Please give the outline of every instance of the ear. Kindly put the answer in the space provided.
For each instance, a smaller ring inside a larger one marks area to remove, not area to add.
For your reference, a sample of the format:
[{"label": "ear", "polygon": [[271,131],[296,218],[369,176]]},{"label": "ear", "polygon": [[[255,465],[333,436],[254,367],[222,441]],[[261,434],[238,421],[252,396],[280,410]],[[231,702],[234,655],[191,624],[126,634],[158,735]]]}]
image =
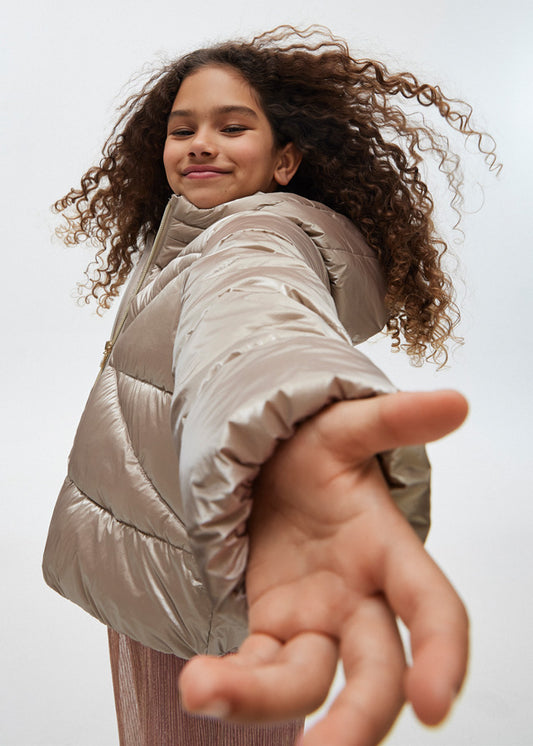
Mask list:
[{"label": "ear", "polygon": [[302,154],[291,141],[280,150],[276,167],[274,172],[273,177],[277,184],[281,186],[286,186],[294,176],[302,160]]}]

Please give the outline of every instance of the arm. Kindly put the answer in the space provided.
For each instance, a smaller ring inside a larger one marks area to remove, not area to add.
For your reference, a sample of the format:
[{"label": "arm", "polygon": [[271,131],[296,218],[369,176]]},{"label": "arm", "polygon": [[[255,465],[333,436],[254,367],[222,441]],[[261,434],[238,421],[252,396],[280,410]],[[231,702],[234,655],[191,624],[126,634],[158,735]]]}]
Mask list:
[{"label": "arm", "polygon": [[[253,228],[236,229],[228,222],[223,235],[214,230],[209,237],[201,258],[194,262],[186,285],[175,349],[175,397],[173,405],[174,433],[179,454],[183,512],[191,544],[214,603],[214,626],[245,626],[246,608],[244,577],[248,555],[248,538],[245,528],[251,509],[251,486],[261,466],[272,455],[277,443],[290,437],[298,424],[338,400],[363,398],[395,390],[388,380],[364,355],[354,349],[337,316],[320,256],[308,236],[292,235],[288,226],[282,226],[287,235],[280,235],[280,221],[268,214],[253,218]],[[423,523],[428,494],[428,470],[425,458],[411,459],[402,475],[403,455],[399,450],[395,457],[382,458],[384,470],[397,498],[415,518],[422,534],[427,527]],[[407,494],[414,485],[416,495]]]},{"label": "arm", "polygon": [[[250,607],[250,635],[237,655],[223,659],[197,658],[188,665],[181,680],[185,704],[196,712],[215,711],[232,719],[280,719],[303,715],[315,709],[326,696],[340,654],[347,682],[326,718],[305,735],[305,746],[371,746],[383,739],[407,697],[422,721],[434,725],[446,715],[464,677],[467,655],[467,619],[462,603],[391,500],[374,454],[394,447],[433,440],[456,428],[466,416],[466,402],[455,392],[396,394],[367,400],[335,404],[303,424],[292,438],[279,446],[254,483],[254,505],[250,526],[251,542],[247,584]],[[414,664],[408,669],[393,615],[399,615],[410,630]]]}]

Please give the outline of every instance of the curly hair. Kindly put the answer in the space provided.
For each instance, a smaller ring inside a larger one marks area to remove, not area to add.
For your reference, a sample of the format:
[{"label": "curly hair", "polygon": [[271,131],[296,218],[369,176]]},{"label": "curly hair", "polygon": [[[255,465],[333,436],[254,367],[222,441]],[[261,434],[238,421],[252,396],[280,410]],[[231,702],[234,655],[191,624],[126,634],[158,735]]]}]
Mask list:
[{"label": "curly hair", "polygon": [[[97,299],[99,309],[107,308],[132,269],[134,257],[150,233],[156,231],[171,192],[164,172],[163,157],[168,117],[181,82],[199,68],[210,65],[232,66],[249,83],[270,123],[278,147],[292,141],[304,157],[287,190],[325,204],[348,217],[357,226],[379,258],[385,277],[389,318],[386,329],[391,336],[393,349],[404,348],[416,365],[427,358],[443,365],[448,357],[446,341],[455,338],[454,329],[459,320],[452,283],[442,264],[447,244],[434,228],[434,200],[418,169],[429,154],[434,156],[451,192],[451,207],[460,215],[462,178],[459,157],[450,150],[448,139],[423,119],[416,120],[394,102],[411,100],[421,107],[433,107],[452,129],[467,138],[473,137],[490,170],[499,171],[493,139],[471,127],[471,108],[467,103],[447,98],[437,86],[421,83],[410,72],[391,73],[381,61],[352,58],[346,42],[320,26],[302,30],[284,25],[245,42],[233,41],[194,51],[170,63],[152,75],[139,92],[129,96],[119,109],[120,116],[105,145],[99,165],[86,171],[80,185],[54,204],[55,211],[63,212],[68,224],[57,230],[68,245],[89,239],[99,245],[94,263],[87,269],[89,291],[84,300]],[[90,267],[96,267],[92,279],[88,274]]]}]

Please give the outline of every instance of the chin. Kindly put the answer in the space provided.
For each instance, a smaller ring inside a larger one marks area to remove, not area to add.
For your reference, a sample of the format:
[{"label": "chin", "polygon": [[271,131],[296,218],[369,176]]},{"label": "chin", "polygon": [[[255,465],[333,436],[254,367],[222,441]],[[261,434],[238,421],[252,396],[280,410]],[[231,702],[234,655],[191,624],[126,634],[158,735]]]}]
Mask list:
[{"label": "chin", "polygon": [[233,200],[235,197],[224,195],[213,196],[205,195],[190,195],[184,194],[183,196],[196,207],[200,209],[208,209]]}]

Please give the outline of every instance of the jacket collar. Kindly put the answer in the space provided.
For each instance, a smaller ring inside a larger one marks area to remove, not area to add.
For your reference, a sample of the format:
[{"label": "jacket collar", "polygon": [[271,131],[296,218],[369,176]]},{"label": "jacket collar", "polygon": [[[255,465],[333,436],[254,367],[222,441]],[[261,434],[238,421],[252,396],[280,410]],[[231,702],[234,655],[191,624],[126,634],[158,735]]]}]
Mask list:
[{"label": "jacket collar", "polygon": [[[178,256],[188,252],[187,247],[201,234],[219,220],[240,213],[262,211],[271,212],[298,225],[313,242],[321,255],[329,278],[330,290],[340,318],[354,343],[360,342],[378,332],[387,321],[388,314],[384,304],[385,286],[381,269],[374,251],[369,248],[360,232],[349,219],[335,212],[324,205],[287,192],[259,193],[209,208],[198,208],[182,196],[173,195],[168,204],[157,239],[162,244],[155,263],[162,269]],[[197,250],[197,244],[193,244],[191,251]]]},{"label": "jacket collar", "polygon": [[307,201],[295,195],[282,192],[268,193],[259,192],[252,195],[221,204],[211,208],[198,208],[190,202],[183,196],[173,195],[170,199],[163,218],[162,225],[166,222],[164,234],[158,238],[163,242],[156,263],[160,268],[164,268],[167,264],[183,252],[186,246],[208,228],[223,218],[246,211],[253,211],[265,209],[278,205],[293,202]]}]

